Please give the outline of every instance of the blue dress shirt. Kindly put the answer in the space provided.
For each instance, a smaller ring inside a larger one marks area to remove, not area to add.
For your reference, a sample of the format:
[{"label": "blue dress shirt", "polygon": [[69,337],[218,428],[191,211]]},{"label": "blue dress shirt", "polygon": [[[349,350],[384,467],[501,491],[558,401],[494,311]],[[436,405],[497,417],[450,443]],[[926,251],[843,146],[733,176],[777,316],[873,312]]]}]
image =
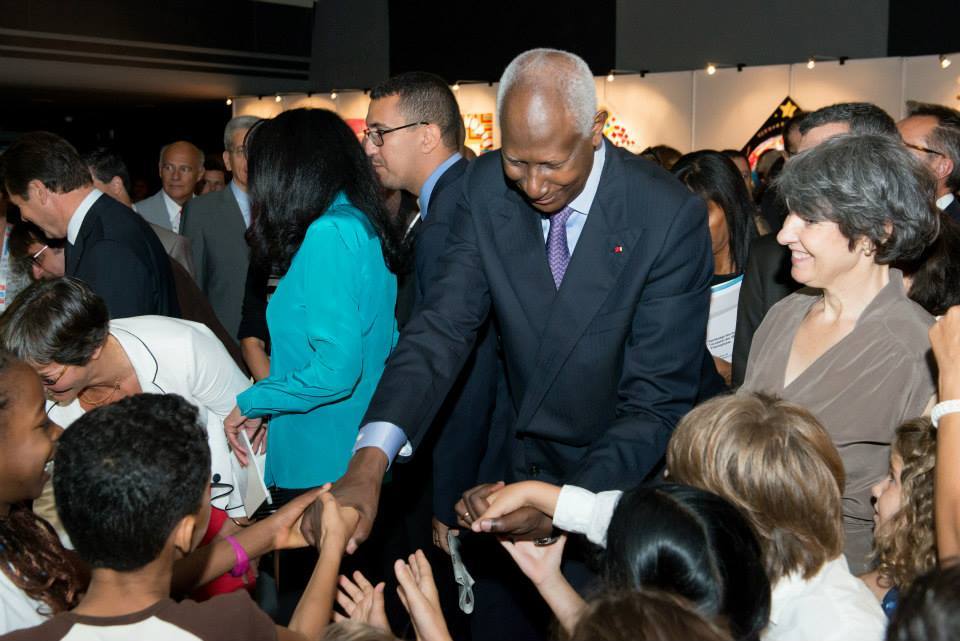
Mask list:
[{"label": "blue dress shirt", "polygon": [[[575,211],[569,216],[565,226],[569,251],[572,255],[583,229],[588,214],[596,195],[605,160],[605,145],[601,144],[594,152],[593,164],[582,192],[567,205]],[[395,424],[385,421],[375,421],[362,426],[358,434],[353,451],[366,447],[378,447],[387,457],[389,465],[398,455],[406,457],[413,455],[412,447],[402,429]],[[444,170],[442,164],[428,179],[421,191],[421,204],[429,206],[429,196]],[[543,216],[541,222],[545,244],[549,230],[549,217]],[[460,157],[456,154],[444,163],[447,167],[455,163],[454,156]]]},{"label": "blue dress shirt", "polygon": [[249,194],[238,186],[233,180],[229,184],[230,189],[236,199],[245,223],[245,227],[249,228],[251,224],[251,207]]}]

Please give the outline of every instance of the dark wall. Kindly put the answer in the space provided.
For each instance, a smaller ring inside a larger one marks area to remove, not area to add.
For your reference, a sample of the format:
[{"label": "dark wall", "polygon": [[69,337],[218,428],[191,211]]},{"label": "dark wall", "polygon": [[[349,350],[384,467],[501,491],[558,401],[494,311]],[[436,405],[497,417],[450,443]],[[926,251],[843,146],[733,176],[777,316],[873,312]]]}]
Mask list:
[{"label": "dark wall", "polygon": [[389,9],[391,74],[414,70],[433,71],[452,83],[456,80],[497,81],[511,59],[525,50],[536,47],[552,47],[572,51],[584,58],[596,74],[604,74],[615,65],[616,0],[529,2],[514,0],[492,0],[480,3],[427,0],[408,1],[392,0]]},{"label": "dark wall", "polygon": [[241,0],[0,0],[0,14],[3,28],[57,33],[81,36],[141,41],[287,55],[309,56],[313,24],[312,9]]},{"label": "dark wall", "polygon": [[925,0],[921,2],[908,2],[904,0],[891,0],[889,9],[890,21],[888,56],[910,56],[960,52],[960,0]]}]

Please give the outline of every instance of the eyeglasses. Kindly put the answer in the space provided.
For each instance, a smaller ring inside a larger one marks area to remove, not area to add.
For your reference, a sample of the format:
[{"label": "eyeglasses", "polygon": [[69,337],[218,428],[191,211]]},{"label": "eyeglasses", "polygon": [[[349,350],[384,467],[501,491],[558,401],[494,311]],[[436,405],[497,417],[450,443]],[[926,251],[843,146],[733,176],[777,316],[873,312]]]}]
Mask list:
[{"label": "eyeglasses", "polygon": [[37,266],[42,268],[42,260],[41,256],[43,255],[45,251],[49,249],[49,245],[45,245],[38,251],[30,256],[30,261]]},{"label": "eyeglasses", "polygon": [[69,365],[64,365],[60,372],[56,376],[55,378],[51,378],[45,375],[41,375],[41,382],[43,386],[48,387],[52,387],[56,385],[62,378],[69,367]]},{"label": "eyeglasses", "polygon": [[904,145],[909,148],[922,152],[936,155],[941,156],[946,156],[943,153],[923,146],[911,144],[911,143],[904,142]]},{"label": "eyeglasses", "polygon": [[421,125],[427,125],[431,123],[424,121],[410,123],[397,127],[382,129],[372,129],[368,128],[363,131],[364,137],[369,139],[375,146],[379,147],[384,144],[383,137],[386,134],[410,127]]}]

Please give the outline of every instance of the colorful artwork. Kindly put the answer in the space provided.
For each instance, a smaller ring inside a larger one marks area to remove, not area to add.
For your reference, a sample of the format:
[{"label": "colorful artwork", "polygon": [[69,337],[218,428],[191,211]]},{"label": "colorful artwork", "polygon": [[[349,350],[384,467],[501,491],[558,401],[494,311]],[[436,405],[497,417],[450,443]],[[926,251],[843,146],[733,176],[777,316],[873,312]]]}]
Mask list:
[{"label": "colorful artwork", "polygon": [[783,140],[782,133],[785,125],[800,109],[799,105],[787,96],[762,125],[742,150],[747,157],[751,167],[755,167],[758,160],[763,153],[770,149],[783,150]]},{"label": "colorful artwork", "polygon": [[462,114],[463,119],[466,132],[466,145],[479,155],[493,149],[493,119],[494,117],[492,113],[476,113],[474,114]]},{"label": "colorful artwork", "polygon": [[630,136],[627,130],[612,114],[608,114],[608,117],[604,125],[603,131],[603,135],[615,145],[619,147],[630,147],[636,145],[636,141]]}]

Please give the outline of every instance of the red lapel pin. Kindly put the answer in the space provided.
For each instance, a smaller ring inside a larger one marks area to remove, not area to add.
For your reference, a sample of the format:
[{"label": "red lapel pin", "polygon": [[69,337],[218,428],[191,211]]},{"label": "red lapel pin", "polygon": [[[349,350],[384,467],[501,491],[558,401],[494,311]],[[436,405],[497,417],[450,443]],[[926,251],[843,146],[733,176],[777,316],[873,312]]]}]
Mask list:
[{"label": "red lapel pin", "polygon": [[623,249],[622,245],[616,245],[613,249],[613,253],[618,254],[622,253]]}]

